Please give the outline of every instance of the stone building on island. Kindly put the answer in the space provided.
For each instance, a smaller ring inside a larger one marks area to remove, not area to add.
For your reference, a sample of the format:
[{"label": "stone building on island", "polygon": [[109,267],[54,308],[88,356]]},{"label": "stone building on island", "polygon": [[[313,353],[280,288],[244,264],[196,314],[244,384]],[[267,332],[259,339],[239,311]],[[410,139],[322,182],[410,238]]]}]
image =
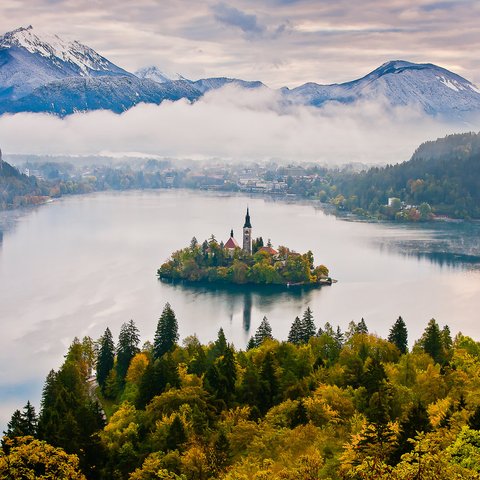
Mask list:
[{"label": "stone building on island", "polygon": [[[247,208],[243,230],[243,242],[242,249],[245,253],[252,254],[252,228],[248,206]],[[225,244],[224,248],[229,251],[232,256],[235,249],[240,248],[240,247],[234,236],[233,229],[231,229],[230,237]],[[272,255],[276,255],[278,252],[273,248],[269,242],[267,246],[263,246],[257,250],[264,251]]]}]

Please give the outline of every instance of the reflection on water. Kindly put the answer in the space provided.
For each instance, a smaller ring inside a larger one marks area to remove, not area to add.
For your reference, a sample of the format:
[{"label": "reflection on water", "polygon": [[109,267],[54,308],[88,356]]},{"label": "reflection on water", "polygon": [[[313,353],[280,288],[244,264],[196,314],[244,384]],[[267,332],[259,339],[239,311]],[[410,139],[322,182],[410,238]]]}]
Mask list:
[{"label": "reflection on water", "polygon": [[436,223],[409,225],[385,225],[393,234],[372,239],[372,244],[376,245],[380,250],[386,250],[392,253],[398,253],[409,258],[425,259],[441,267],[472,270],[480,270],[480,222],[440,222]]},{"label": "reflection on water", "polygon": [[244,297],[243,320],[243,327],[246,332],[250,331],[251,322],[252,310],[252,295],[250,291],[244,293]]},{"label": "reflection on water", "polygon": [[216,284],[212,285],[198,285],[186,282],[180,282],[158,281],[178,294],[183,295],[188,301],[194,303],[199,299],[223,306],[228,317],[232,321],[241,311],[243,329],[246,334],[251,334],[252,314],[253,310],[268,312],[274,305],[288,303],[292,305],[297,305],[300,310],[302,305],[310,303],[313,292],[321,289],[319,288],[273,286],[227,285]]}]

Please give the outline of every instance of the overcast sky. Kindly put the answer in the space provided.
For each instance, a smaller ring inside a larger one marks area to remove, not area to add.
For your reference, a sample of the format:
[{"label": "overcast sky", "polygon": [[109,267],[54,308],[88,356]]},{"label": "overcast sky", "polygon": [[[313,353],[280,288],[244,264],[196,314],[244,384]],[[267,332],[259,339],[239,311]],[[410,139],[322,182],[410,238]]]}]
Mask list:
[{"label": "overcast sky", "polygon": [[251,80],[261,80],[271,87],[293,86],[309,81],[324,83],[344,82],[362,76],[388,60],[397,59],[438,64],[480,84],[480,36],[478,32],[480,21],[480,2],[473,0],[436,1],[430,0],[364,0],[360,2],[341,0],[204,0],[115,0],[2,0],[0,4],[0,32],[31,24],[37,29],[87,44],[117,64],[131,71],[154,63],[167,72],[176,72],[193,79],[210,76],[233,76]]}]

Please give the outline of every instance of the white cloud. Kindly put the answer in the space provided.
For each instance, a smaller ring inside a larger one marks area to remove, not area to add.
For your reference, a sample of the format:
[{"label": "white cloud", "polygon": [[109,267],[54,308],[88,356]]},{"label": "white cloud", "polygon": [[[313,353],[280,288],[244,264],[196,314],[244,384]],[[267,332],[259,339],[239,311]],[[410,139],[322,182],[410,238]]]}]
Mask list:
[{"label": "white cloud", "polygon": [[334,164],[356,161],[376,163],[389,163],[407,160],[418,145],[424,141],[469,128],[463,125],[456,127],[437,121],[413,108],[403,107],[392,108],[381,102],[360,102],[350,105],[332,103],[322,108],[302,106],[285,106],[279,94],[270,90],[240,90],[236,87],[230,86],[210,92],[193,105],[185,101],[165,102],[160,105],[139,105],[119,116],[106,110],[72,115],[62,119],[50,115],[25,113],[0,117],[0,136],[4,153],[37,154],[70,154],[75,155],[98,154],[106,151],[116,154],[132,152],[178,158],[206,158],[217,157],[236,160],[260,160],[274,157],[294,161],[316,161]]}]

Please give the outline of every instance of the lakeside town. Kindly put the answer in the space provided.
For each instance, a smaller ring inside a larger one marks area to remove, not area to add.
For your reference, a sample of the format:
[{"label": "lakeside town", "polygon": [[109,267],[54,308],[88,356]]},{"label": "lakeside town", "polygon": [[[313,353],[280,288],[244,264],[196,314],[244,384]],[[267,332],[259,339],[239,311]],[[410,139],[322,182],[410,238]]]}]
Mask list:
[{"label": "lakeside town", "polygon": [[[475,168],[475,150],[480,142],[480,135],[468,133],[450,136],[420,145],[410,160],[393,165],[377,166],[353,162],[343,165],[290,162],[273,159],[262,161],[232,161],[216,159],[205,160],[157,158],[135,158],[131,157],[113,158],[102,156],[52,157],[8,155],[4,165],[14,164],[16,168],[9,167],[11,179],[5,178],[0,195],[0,209],[11,208],[41,203],[49,199],[71,194],[79,194],[110,190],[179,188],[273,196],[315,200],[340,213],[350,213],[367,219],[418,222],[434,220],[469,219],[480,219],[480,205],[477,200],[478,192],[468,172]],[[458,144],[475,146],[458,155]]]}]

